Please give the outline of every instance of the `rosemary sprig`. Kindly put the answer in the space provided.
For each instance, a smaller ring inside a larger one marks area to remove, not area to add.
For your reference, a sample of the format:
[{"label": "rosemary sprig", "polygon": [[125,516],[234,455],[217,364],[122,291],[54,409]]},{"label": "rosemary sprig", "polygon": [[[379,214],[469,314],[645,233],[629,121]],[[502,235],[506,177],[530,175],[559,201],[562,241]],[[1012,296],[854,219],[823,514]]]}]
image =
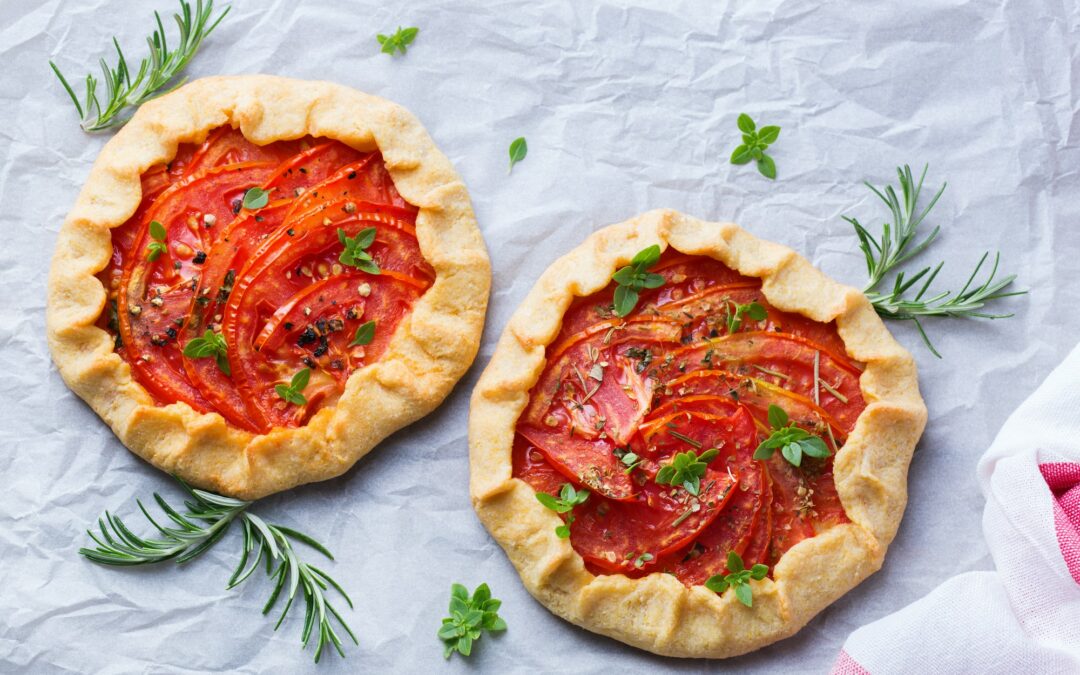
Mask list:
[{"label": "rosemary sprig", "polygon": [[80,548],[79,553],[95,563],[116,566],[129,566],[158,563],[170,560],[183,564],[203,554],[223,537],[234,520],[240,519],[243,529],[243,550],[238,564],[226,587],[231,589],[248,579],[265,559],[266,573],[274,582],[274,588],[262,614],[268,614],[285,591],[285,606],[274,628],[280,627],[300,590],[307,608],[301,638],[305,648],[318,626],[314,660],[318,662],[325,647],[330,644],[344,657],[342,642],[331,621],[332,616],[357,645],[356,636],[324,595],[331,586],[353,607],[352,601],[338,583],[322,570],[301,560],[293,547],[293,541],[303,542],[333,561],[333,556],[324,546],[307,535],[283,526],[268,523],[258,516],[247,511],[253,502],[238,500],[194,488],[176,478],[191,499],[185,499],[186,512],[181,514],[156,492],[153,498],[173,523],[163,527],[152,517],[141,501],[137,500],[138,507],[162,538],[143,538],[133,533],[120,518],[107,511],[99,521],[100,534],[87,530],[97,548]]},{"label": "rosemary sprig", "polygon": [[121,115],[125,110],[172,90],[185,81],[181,80],[171,87],[165,88],[185,67],[198,50],[202,42],[229,12],[229,6],[211,22],[214,0],[197,0],[194,12],[187,0],[180,0],[180,13],[173,15],[179,27],[179,46],[174,50],[169,49],[161,16],[155,11],[157,28],[147,40],[151,54],[142,60],[134,77],[117,40],[113,38],[118,60],[116,67],[110,67],[103,57],[100,61],[102,76],[106,86],[106,103],[99,101],[97,89],[98,80],[91,74],[86,75],[84,100],[81,104],[73,89],[54,62],[50,61],[50,65],[77,109],[82,127],[87,132],[99,131],[123,125],[131,117]]},{"label": "rosemary sprig", "polygon": [[[989,252],[984,253],[968,280],[958,292],[944,291],[928,294],[931,285],[943,266],[943,261],[933,267],[927,266],[910,276],[898,271],[889,291],[877,290],[887,275],[928,248],[941,231],[938,225],[923,240],[915,243],[918,228],[944,192],[946,184],[942,185],[922,211],[916,209],[926,173],[926,166],[916,184],[909,165],[897,169],[901,195],[890,184],[880,190],[866,181],[866,186],[888,207],[893,222],[883,223],[881,238],[876,238],[855,218],[843,216],[854,228],[867,263],[868,279],[864,291],[879,315],[887,319],[913,321],[926,345],[935,356],[941,357],[926,334],[921,319],[933,316],[981,318],[994,319],[1010,317],[1014,314],[996,314],[983,311],[985,305],[995,300],[1024,294],[1028,291],[1006,291],[1017,276],[1011,275],[995,280],[999,265],[1000,253],[996,253],[993,265],[985,279],[973,287],[976,279],[988,258]],[[922,281],[914,296],[905,295]]]}]

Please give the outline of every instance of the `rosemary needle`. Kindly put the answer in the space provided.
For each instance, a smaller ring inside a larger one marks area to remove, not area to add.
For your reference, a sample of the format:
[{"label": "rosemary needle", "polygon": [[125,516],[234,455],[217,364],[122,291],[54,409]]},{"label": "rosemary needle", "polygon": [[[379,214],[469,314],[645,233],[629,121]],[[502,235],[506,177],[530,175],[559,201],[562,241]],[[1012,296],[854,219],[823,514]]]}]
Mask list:
[{"label": "rosemary needle", "polygon": [[301,560],[293,546],[294,541],[304,543],[333,561],[333,555],[321,544],[307,535],[283,526],[268,523],[248,510],[252,503],[193,488],[177,478],[189,498],[184,500],[185,512],[181,513],[155,492],[154,499],[171,522],[164,527],[154,519],[141,501],[137,500],[138,508],[163,538],[143,538],[133,533],[119,517],[107,512],[98,521],[100,533],[87,532],[97,547],[80,549],[79,553],[95,563],[116,566],[130,566],[158,563],[170,560],[183,564],[203,554],[225,535],[233,521],[239,520],[243,529],[243,548],[239,562],[227,585],[231,589],[248,579],[263,561],[274,588],[262,614],[268,614],[284,593],[286,603],[274,630],[282,624],[299,591],[306,606],[305,620],[301,637],[304,648],[317,630],[314,661],[319,661],[325,646],[332,645],[343,657],[342,641],[331,622],[332,617],[357,645],[357,638],[324,594],[332,586],[352,609],[352,601],[338,583],[324,571]]},{"label": "rosemary needle", "polygon": [[[930,352],[940,358],[941,354],[935,349],[922,324],[922,319],[935,316],[997,319],[1011,317],[1012,314],[989,313],[983,309],[990,302],[1004,298],[1024,294],[1028,291],[1007,291],[1016,278],[1013,274],[996,280],[1001,253],[996,253],[988,274],[982,282],[976,284],[976,279],[989,257],[989,252],[984,253],[965,284],[959,291],[928,292],[943,265],[927,266],[910,276],[898,271],[889,290],[878,290],[888,274],[927,249],[936,239],[941,229],[937,225],[923,240],[915,243],[918,228],[944,192],[946,185],[942,185],[921,212],[917,207],[927,168],[922,173],[916,184],[909,165],[897,169],[900,196],[890,184],[880,190],[867,182],[866,186],[888,207],[893,221],[883,223],[881,238],[876,238],[855,218],[843,216],[853,226],[866,261],[869,279],[863,290],[879,315],[887,319],[913,321]],[[913,296],[906,295],[920,281],[922,282]]]},{"label": "rosemary needle", "polygon": [[170,51],[166,38],[166,33],[160,15],[155,11],[156,29],[147,40],[151,54],[140,62],[138,70],[133,72],[129,66],[117,40],[112,38],[118,59],[116,67],[110,67],[103,57],[100,61],[102,76],[106,86],[106,99],[104,103],[99,99],[97,88],[98,80],[91,74],[86,75],[84,97],[82,102],[54,62],[48,62],[72,101],[79,115],[82,128],[89,133],[123,125],[131,117],[124,112],[177,87],[185,81],[181,80],[170,87],[166,87],[185,67],[198,50],[202,42],[229,12],[229,6],[211,22],[214,0],[197,0],[194,12],[187,0],[180,0],[180,12],[174,15],[179,28],[179,47]]}]

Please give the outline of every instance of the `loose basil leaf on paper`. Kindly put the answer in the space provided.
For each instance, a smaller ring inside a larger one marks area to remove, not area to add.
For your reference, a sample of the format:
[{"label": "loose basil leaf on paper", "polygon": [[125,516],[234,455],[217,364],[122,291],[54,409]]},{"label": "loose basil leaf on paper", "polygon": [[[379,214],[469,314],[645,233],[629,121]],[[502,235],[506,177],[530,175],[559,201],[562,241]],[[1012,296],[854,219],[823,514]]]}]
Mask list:
[{"label": "loose basil leaf on paper", "polygon": [[480,584],[470,597],[466,586],[456,583],[452,585],[449,612],[450,616],[443,619],[437,635],[444,645],[444,657],[449,659],[455,651],[465,657],[471,656],[474,642],[482,637],[483,632],[493,633],[507,630],[506,621],[497,615],[498,610],[501,606],[501,601],[492,597],[487,583]]},{"label": "loose basil leaf on paper", "polygon": [[523,137],[519,137],[512,142],[509,147],[509,154],[510,160],[508,173],[511,172],[515,164],[523,160],[527,156],[528,148],[526,139]]},{"label": "loose basil leaf on paper", "polygon": [[765,126],[758,129],[755,122],[749,115],[743,113],[738,116],[737,125],[742,134],[742,143],[733,150],[730,159],[731,163],[739,165],[748,163],[753,160],[757,162],[758,169],[761,174],[771,179],[775,179],[777,174],[775,163],[772,157],[764,152],[769,146],[777,140],[780,132],[780,126]]}]

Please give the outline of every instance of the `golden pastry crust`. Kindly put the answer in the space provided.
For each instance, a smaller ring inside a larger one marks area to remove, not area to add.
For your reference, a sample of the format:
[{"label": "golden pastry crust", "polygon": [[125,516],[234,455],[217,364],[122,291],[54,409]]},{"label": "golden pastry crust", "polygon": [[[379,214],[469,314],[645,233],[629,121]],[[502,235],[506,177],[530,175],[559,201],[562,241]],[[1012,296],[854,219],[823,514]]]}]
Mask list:
[{"label": "golden pastry crust", "polygon": [[[732,223],[708,223],[670,210],[657,210],[601,230],[550,266],[512,317],[472,395],[469,427],[472,501],[481,521],[506,551],[530,593],[557,615],[585,628],[664,656],[725,658],[751,651],[795,633],[821,610],[879,568],[898,527],[906,501],[906,471],[928,415],[918,389],[916,368],[912,356],[895,342],[861,291],[831,281],[791,249],[756,238]],[[753,582],[754,608],[744,607],[731,592],[719,595],[701,586],[688,588],[671,574],[655,573],[637,580],[616,574],[593,576],[567,540],[557,538],[558,515],[539,504],[530,485],[512,476],[511,452],[517,420],[545,366],[545,349],[560,332],[563,315],[575,297],[586,296],[607,287],[615,270],[628,263],[635,253],[652,244],[715,258],[744,275],[762,278],[762,290],[770,305],[823,322],[835,321],[850,357],[867,365],[859,383],[867,406],[835,459],[834,474],[838,494],[851,522],[833,527],[792,547],[773,568],[773,578]]]},{"label": "golden pastry crust", "polygon": [[[340,475],[388,435],[427,414],[443,400],[476,357],[490,289],[490,262],[463,182],[414,116],[396,104],[333,83],[260,76],[203,78],[142,106],[127,125],[103,148],[60,231],[50,273],[47,307],[47,333],[54,360],[67,385],[96,411],[128,448],[154,465],[195,485],[237,498],[254,499],[291,487]],[[183,402],[159,407],[132,375],[129,367],[114,351],[111,336],[94,325],[106,301],[106,291],[95,275],[105,267],[112,252],[110,229],[124,223],[136,209],[141,199],[140,176],[150,167],[172,160],[180,143],[200,143],[212,129],[225,125],[237,126],[247,139],[259,145],[311,135],[335,139],[362,151],[379,150],[401,196],[419,209],[415,228],[422,253],[435,271],[436,281],[401,322],[380,361],[353,372],[337,405],[321,409],[306,426],[256,435],[229,426],[219,414],[199,414]]]}]

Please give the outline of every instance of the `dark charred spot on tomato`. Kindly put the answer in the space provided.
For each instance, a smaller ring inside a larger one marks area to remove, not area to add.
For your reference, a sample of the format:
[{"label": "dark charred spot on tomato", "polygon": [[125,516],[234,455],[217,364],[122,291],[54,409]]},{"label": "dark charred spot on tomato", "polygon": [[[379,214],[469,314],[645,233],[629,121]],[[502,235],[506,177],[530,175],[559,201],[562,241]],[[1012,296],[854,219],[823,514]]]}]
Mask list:
[{"label": "dark charred spot on tomato", "polygon": [[292,330],[294,325],[292,322],[285,321],[283,325],[286,330]]},{"label": "dark charred spot on tomato", "polygon": [[200,265],[206,262],[207,254],[203,251],[198,251],[192,260],[193,264],[198,264]]},{"label": "dark charred spot on tomato", "polygon": [[168,344],[168,338],[159,334],[154,334],[150,340],[151,344],[158,347],[162,347]]},{"label": "dark charred spot on tomato", "polygon": [[302,174],[307,174],[308,172],[306,168],[304,167],[300,167],[298,171]]},{"label": "dark charred spot on tomato", "polygon": [[231,203],[231,209],[233,214],[238,214],[242,207],[242,199],[238,198],[234,198]]},{"label": "dark charred spot on tomato", "polygon": [[717,329],[713,328],[709,333],[709,337],[712,338],[716,338],[719,336],[719,332]]},{"label": "dark charred spot on tomato", "polygon": [[175,328],[170,327],[166,331],[166,333],[169,339],[175,339],[177,336],[177,332]]},{"label": "dark charred spot on tomato", "polygon": [[328,321],[327,328],[328,332],[332,332],[331,333],[340,331],[344,329],[344,321],[338,318],[334,318]]},{"label": "dark charred spot on tomato", "polygon": [[347,179],[351,180],[356,178],[357,173],[355,172],[357,171],[350,171],[348,175],[347,174]]},{"label": "dark charred spot on tomato", "polygon": [[357,307],[353,306],[346,310],[345,315],[347,319],[354,320],[360,317],[360,312]]},{"label": "dark charred spot on tomato", "polygon": [[308,325],[302,333],[298,336],[296,344],[301,347],[314,343],[319,337],[312,326]]},{"label": "dark charred spot on tomato", "polygon": [[256,215],[255,217],[255,221],[260,223],[264,221],[264,217],[260,215]]},{"label": "dark charred spot on tomato", "polygon": [[195,299],[195,303],[200,307],[204,307],[209,304],[210,300],[209,296],[204,295],[200,295]]},{"label": "dark charred spot on tomato", "polygon": [[182,267],[182,262],[178,260],[173,262],[173,268],[176,270],[180,270]]},{"label": "dark charred spot on tomato", "polygon": [[302,362],[306,367],[311,368],[316,368],[316,362],[310,357],[305,356],[302,360]]},{"label": "dark charred spot on tomato", "polygon": [[178,327],[182,327],[184,324],[184,318],[182,317],[178,317],[174,319],[173,320],[173,324],[177,326]]},{"label": "dark charred spot on tomato", "polygon": [[686,345],[691,343],[693,339],[692,335],[685,335],[679,340],[682,344]]},{"label": "dark charred spot on tomato", "polygon": [[294,236],[295,232],[294,228],[290,228],[286,230],[288,236]]},{"label": "dark charred spot on tomato", "polygon": [[317,358],[321,357],[327,353],[329,349],[328,341],[327,337],[324,335],[319,337],[319,343],[312,355]]},{"label": "dark charred spot on tomato", "polygon": [[342,370],[344,367],[344,363],[339,359],[335,359],[330,362],[330,368],[333,370]]}]

